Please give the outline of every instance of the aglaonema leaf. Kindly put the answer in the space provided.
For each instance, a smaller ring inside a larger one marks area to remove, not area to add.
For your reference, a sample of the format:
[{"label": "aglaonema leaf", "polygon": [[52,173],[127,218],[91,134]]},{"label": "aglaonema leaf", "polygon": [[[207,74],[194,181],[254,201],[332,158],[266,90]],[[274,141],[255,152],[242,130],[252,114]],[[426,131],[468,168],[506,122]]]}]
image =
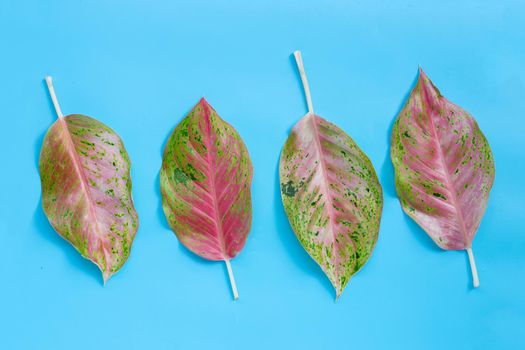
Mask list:
[{"label": "aglaonema leaf", "polygon": [[241,138],[234,128],[219,117],[215,110],[203,98],[183,120],[176,126],[165,147],[160,177],[163,210],[170,226],[182,244],[196,254],[206,259],[225,261],[231,281],[234,298],[238,297],[230,262],[243,248],[251,226],[252,214],[250,190],[253,172],[251,161],[246,147]]},{"label": "aglaonema leaf", "polygon": [[300,53],[295,54],[305,89],[309,111],[293,128],[281,152],[279,171],[282,200],[285,211],[295,234],[306,251],[318,263],[333,285],[337,296],[341,294],[351,277],[366,263],[377,241],[383,202],[381,186],[371,162],[354,141],[342,130],[333,124],[314,114]]},{"label": "aglaonema leaf", "polygon": [[133,205],[131,190],[130,161],[122,140],[114,131],[99,121],[90,117],[76,114],[63,117],[57,103],[50,77],[46,78],[59,118],[49,129],[44,139],[40,155],[39,165],[42,189],[42,206],[51,224],[58,233],[75,247],[82,256],[92,261],[100,268],[105,282],[123,266],[129,256],[131,248],[138,226],[138,217]]},{"label": "aglaonema leaf", "polygon": [[392,134],[391,156],[395,170],[395,182],[397,191],[403,210],[422,227],[438,246],[446,250],[467,250],[472,268],[474,286],[478,287],[479,283],[471,247],[472,242],[486,208],[495,173],[493,157],[488,143],[473,117],[460,107],[447,100],[432,83],[420,68],[419,79],[394,124]]}]

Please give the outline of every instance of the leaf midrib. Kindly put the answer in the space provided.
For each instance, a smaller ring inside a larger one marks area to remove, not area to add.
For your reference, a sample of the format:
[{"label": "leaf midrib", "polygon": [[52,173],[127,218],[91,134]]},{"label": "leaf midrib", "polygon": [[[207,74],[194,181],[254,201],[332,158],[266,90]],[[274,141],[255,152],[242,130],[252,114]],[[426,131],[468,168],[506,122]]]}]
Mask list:
[{"label": "leaf midrib", "polygon": [[455,188],[452,184],[451,178],[448,169],[444,160],[444,154],[440,143],[438,137],[436,128],[434,124],[433,117],[433,111],[430,105],[430,98],[426,83],[423,80],[422,85],[423,96],[425,100],[423,106],[427,108],[429,113],[429,118],[431,130],[432,131],[435,142],[439,160],[443,169],[445,180],[451,196],[450,195],[451,204],[455,209],[463,236],[465,248],[470,248],[469,240],[468,240],[466,227],[461,208],[458,204],[458,200],[455,192]]},{"label": "leaf midrib", "polygon": [[218,200],[216,189],[216,180],[215,182],[216,172],[212,170],[212,165],[216,167],[216,164],[212,164],[211,154],[211,150],[213,146],[211,142],[211,135],[212,131],[211,122],[211,112],[205,105],[203,108],[203,112],[206,123],[207,130],[207,137],[205,137],[206,149],[206,159],[208,163],[208,182],[210,186],[210,194],[212,198],[214,213],[215,225],[217,230],[221,253],[224,260],[230,259],[226,252],[225,241],[224,233],[222,225],[222,219],[219,219],[220,213],[219,211]]},{"label": "leaf midrib", "polygon": [[[66,116],[61,118],[59,118],[59,122],[65,132],[65,136],[68,147],[67,146],[68,152],[73,161],[75,171],[79,177],[82,191],[85,193],[88,204],[88,210],[91,217],[92,215],[95,225],[95,231],[99,237],[101,236],[100,232],[100,227],[99,223],[93,204],[93,199],[90,191],[88,187],[87,177],[82,166],[70,133],[69,129],[65,120]],[[102,246],[106,260],[106,266],[108,263],[108,253],[105,246],[103,244]]]},{"label": "leaf midrib", "polygon": [[[319,135],[319,131],[317,127],[316,120],[316,116],[313,114],[309,114],[308,118],[309,117],[313,126],[314,136],[315,145],[318,150],[320,162],[320,170],[322,174],[322,183],[323,191],[325,195],[327,204],[329,205],[329,213],[333,210],[333,200],[329,190],[327,187],[328,185],[327,169],[325,161],[323,155],[323,150]],[[329,214],[330,219],[331,235],[333,247],[334,256],[337,263],[340,261],[340,256],[336,248],[335,225],[333,215]],[[335,272],[338,279],[339,277],[338,270],[336,267]]]}]

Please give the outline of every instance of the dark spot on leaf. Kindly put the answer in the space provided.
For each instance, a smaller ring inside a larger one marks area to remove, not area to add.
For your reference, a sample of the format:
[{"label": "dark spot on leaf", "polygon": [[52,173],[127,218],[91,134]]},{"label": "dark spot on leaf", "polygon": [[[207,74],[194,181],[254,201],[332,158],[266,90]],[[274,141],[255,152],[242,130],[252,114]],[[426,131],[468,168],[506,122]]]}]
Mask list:
[{"label": "dark spot on leaf", "polygon": [[443,194],[435,192],[434,194],[433,192],[433,196],[439,198],[441,198],[446,201],[447,199]]},{"label": "dark spot on leaf", "polygon": [[297,192],[297,190],[293,185],[292,181],[287,181],[289,182],[285,184],[281,184],[281,190],[283,194],[290,197],[294,197]]},{"label": "dark spot on leaf", "polygon": [[319,194],[317,198],[317,199],[312,202],[311,201],[311,206],[315,206],[319,201],[322,197],[322,194]]}]

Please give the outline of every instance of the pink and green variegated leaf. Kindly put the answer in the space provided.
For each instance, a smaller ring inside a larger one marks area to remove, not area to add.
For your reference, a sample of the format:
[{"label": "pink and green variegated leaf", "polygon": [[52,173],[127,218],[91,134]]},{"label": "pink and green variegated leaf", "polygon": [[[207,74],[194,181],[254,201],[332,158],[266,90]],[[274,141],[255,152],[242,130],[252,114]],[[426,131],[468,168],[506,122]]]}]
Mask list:
[{"label": "pink and green variegated leaf", "polygon": [[408,100],[398,116],[393,128],[391,143],[391,156],[395,170],[395,180],[397,191],[403,210],[423,228],[439,247],[448,250],[470,249],[474,237],[486,208],[495,173],[493,157],[488,143],[473,117],[463,109],[444,98],[421,69],[419,79]]},{"label": "pink and green variegated leaf", "polygon": [[105,282],[122,267],[129,256],[131,248],[138,226],[138,217],[133,205],[131,190],[130,161],[122,141],[114,131],[99,121],[84,115],[71,115],[58,119],[47,132],[42,145],[39,164],[42,189],[42,202],[43,208],[51,224],[58,233],[75,247],[82,256],[92,261],[100,268]]},{"label": "pink and green variegated leaf", "polygon": [[246,147],[241,138],[234,128],[219,117],[215,110],[203,98],[183,120],[176,126],[165,147],[160,177],[163,209],[169,224],[183,245],[196,254],[206,259],[228,261],[239,253],[243,247],[250,229],[252,217],[251,196],[250,190],[253,172],[251,161]]},{"label": "pink and green variegated leaf", "polygon": [[333,285],[337,296],[341,294],[351,277],[366,263],[377,241],[383,202],[382,189],[372,164],[355,142],[341,128],[310,112],[295,125],[282,151],[279,170],[283,205],[294,232],[302,245],[312,258],[318,263]]}]

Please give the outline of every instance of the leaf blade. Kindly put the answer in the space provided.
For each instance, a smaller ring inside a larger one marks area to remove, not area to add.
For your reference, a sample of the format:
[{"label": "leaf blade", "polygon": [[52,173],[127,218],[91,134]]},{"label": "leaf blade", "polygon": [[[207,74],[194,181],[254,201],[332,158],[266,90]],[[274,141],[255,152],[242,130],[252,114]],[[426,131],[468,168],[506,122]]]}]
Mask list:
[{"label": "leaf blade", "polygon": [[279,173],[281,185],[281,195],[286,214],[297,237],[307,252],[320,266],[331,282],[339,296],[352,276],[363,266],[369,257],[377,240],[382,208],[382,190],[371,162],[352,139],[338,127],[316,115],[309,113],[295,125],[281,153]]},{"label": "leaf blade", "polygon": [[183,245],[197,255],[210,260],[228,260],[236,256],[244,246],[251,224],[251,185],[253,170],[247,149],[242,140],[234,128],[223,120],[218,115],[205,99],[201,100],[189,114],[176,126],[165,147],[160,177],[163,209],[169,224]]},{"label": "leaf blade", "polygon": [[407,102],[395,121],[392,133],[391,157],[394,165],[396,187],[403,210],[422,227],[438,246],[447,250],[469,249],[486,208],[495,173],[493,157],[489,144],[473,117],[463,109],[445,99],[421,69],[418,81]]},{"label": "leaf blade", "polygon": [[42,189],[42,206],[51,224],[60,235],[74,246],[81,255],[95,263],[101,271],[105,282],[122,267],[129,256],[134,237],[138,228],[138,216],[134,208],[131,192],[130,161],[121,139],[113,130],[95,119],[81,115],[69,115],[56,121],[47,132],[41,150],[39,165]]}]

